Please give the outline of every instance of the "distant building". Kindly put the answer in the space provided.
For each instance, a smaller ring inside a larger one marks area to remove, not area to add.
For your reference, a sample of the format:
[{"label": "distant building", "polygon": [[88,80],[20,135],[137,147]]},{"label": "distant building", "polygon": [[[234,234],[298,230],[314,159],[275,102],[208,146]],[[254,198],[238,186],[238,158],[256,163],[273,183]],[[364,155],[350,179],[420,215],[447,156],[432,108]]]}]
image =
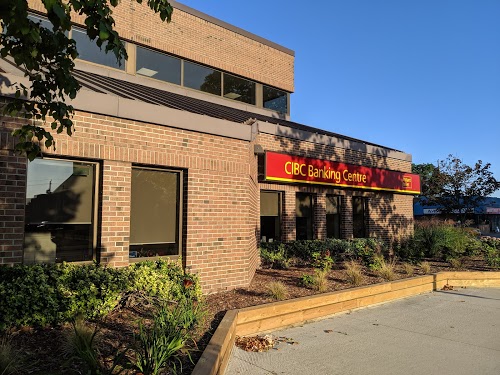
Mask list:
[{"label": "distant building", "polygon": [[[486,197],[481,204],[469,212],[465,213],[467,219],[473,221],[474,225],[479,227],[483,233],[496,232],[498,227],[500,229],[500,198],[492,197]],[[441,213],[440,206],[432,205],[423,205],[419,202],[414,203],[414,215],[416,220],[419,220],[433,217],[443,219],[451,219],[457,221],[462,217],[464,213],[455,212],[447,214]]]}]

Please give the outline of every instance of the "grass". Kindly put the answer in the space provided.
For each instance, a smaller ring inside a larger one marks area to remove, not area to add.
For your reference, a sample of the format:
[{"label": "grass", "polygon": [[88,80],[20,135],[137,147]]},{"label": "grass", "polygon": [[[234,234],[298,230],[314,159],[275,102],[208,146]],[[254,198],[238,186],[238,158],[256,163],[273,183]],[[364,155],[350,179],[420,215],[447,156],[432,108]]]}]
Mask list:
[{"label": "grass", "polygon": [[378,275],[387,281],[391,281],[395,280],[396,276],[395,269],[395,263],[394,261],[388,262],[386,260],[382,259],[379,264],[378,270],[376,271]]},{"label": "grass", "polygon": [[448,260],[452,268],[456,270],[461,270],[465,267],[464,266],[463,258],[452,258]]},{"label": "grass", "polygon": [[316,269],[313,278],[313,289],[321,293],[326,292],[328,288],[328,283],[327,276],[328,272],[326,270],[322,270]]},{"label": "grass", "polygon": [[412,264],[405,262],[404,264],[403,262],[403,267],[405,274],[409,276],[413,276],[415,271],[414,266]]},{"label": "grass", "polygon": [[358,286],[362,284],[364,280],[364,276],[362,272],[362,268],[360,264],[354,261],[344,262],[344,266],[346,270],[347,281],[352,285],[354,286]]},{"label": "grass", "polygon": [[20,370],[22,366],[21,362],[21,358],[18,352],[14,350],[10,342],[5,336],[0,339],[0,375],[11,375],[20,374],[21,372]]},{"label": "grass", "polygon": [[267,292],[270,297],[278,301],[286,299],[288,296],[288,291],[286,285],[279,281],[275,281],[268,284],[267,288]]},{"label": "grass", "polygon": [[99,354],[96,347],[96,342],[95,340],[97,332],[97,326],[93,328],[89,327],[82,318],[78,318],[73,324],[73,329],[69,331],[66,335],[62,350],[65,355],[72,359],[78,359],[82,361],[90,373],[96,373],[100,370]]},{"label": "grass", "polygon": [[425,274],[430,274],[431,272],[431,266],[429,262],[425,261],[423,262],[421,262],[420,267],[424,273]]}]

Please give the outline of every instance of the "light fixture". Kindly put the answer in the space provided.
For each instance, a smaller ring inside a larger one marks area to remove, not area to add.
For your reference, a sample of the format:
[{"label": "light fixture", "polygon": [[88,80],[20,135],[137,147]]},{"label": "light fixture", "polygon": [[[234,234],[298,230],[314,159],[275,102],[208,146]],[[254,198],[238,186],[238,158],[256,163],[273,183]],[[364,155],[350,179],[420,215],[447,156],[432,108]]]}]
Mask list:
[{"label": "light fixture", "polygon": [[238,98],[242,96],[241,95],[233,92],[231,92],[226,94],[223,96],[230,99],[234,99],[233,100]]},{"label": "light fixture", "polygon": [[143,67],[138,70],[137,69],[137,73],[145,76],[152,77],[158,73],[159,72]]}]

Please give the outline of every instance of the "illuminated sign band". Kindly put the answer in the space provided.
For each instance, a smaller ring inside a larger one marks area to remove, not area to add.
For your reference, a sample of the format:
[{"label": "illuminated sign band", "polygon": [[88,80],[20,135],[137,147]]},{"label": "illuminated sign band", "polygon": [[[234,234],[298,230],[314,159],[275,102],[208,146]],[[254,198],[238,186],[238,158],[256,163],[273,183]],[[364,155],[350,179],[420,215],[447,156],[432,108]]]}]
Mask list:
[{"label": "illuminated sign band", "polygon": [[271,152],[266,152],[265,161],[265,181],[274,181],[329,185],[334,186],[376,190],[392,191],[413,194],[420,194],[420,176],[415,174],[341,163],[318,159],[308,158]]}]

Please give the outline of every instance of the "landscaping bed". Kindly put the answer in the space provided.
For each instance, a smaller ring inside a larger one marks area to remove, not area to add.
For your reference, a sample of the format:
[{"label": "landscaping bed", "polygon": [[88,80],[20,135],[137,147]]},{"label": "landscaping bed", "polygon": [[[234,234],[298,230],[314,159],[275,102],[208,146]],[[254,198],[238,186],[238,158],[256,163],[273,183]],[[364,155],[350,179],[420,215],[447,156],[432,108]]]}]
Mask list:
[{"label": "landscaping bed", "polygon": [[[480,239],[458,228],[457,234],[448,225],[445,229],[446,236],[432,228],[434,239],[424,236],[421,228],[417,230],[416,235],[389,248],[380,241],[374,239],[311,241],[277,244],[262,248],[262,268],[258,269],[249,287],[209,295],[198,301],[196,289],[197,281],[193,276],[185,274],[177,267],[151,263],[147,266],[135,266],[140,272],[136,275],[127,271],[104,271],[97,267],[100,281],[104,278],[109,285],[114,285],[111,275],[123,283],[120,303],[98,317],[92,317],[91,310],[85,324],[92,329],[97,325],[96,344],[100,371],[88,372],[83,360],[77,356],[67,354],[67,338],[74,328],[67,321],[71,314],[88,296],[75,297],[75,306],[70,304],[67,308],[56,310],[61,318],[44,325],[38,323],[47,321],[43,314],[37,317],[11,315],[11,320],[20,322],[9,328],[10,336],[10,346],[15,352],[10,356],[18,363],[19,374],[107,374],[115,362],[125,363],[135,360],[137,352],[127,351],[136,344],[141,321],[147,328],[155,321],[159,310],[150,298],[144,298],[138,289],[162,282],[163,290],[149,289],[149,294],[157,297],[163,293],[168,297],[167,305],[172,306],[171,288],[176,291],[176,296],[187,296],[191,306],[203,308],[205,314],[196,314],[197,324],[189,324],[189,334],[185,336],[186,346],[173,357],[181,361],[172,361],[158,374],[177,373],[190,374],[226,311],[272,302],[378,283],[444,271],[494,271],[500,269],[500,240],[485,238]],[[64,276],[65,287],[63,295],[72,295],[85,285],[72,284],[71,272],[77,272],[80,282],[82,277],[93,285],[97,285],[96,277],[88,275],[74,265],[64,272],[50,273],[53,278]],[[109,307],[112,295],[97,306],[100,310]],[[122,369],[122,374],[140,373],[136,369]],[[94,303],[101,300],[96,291],[92,296]],[[23,306],[23,301],[11,296],[11,300]],[[46,305],[36,307],[43,311],[50,311]],[[429,257],[431,250],[422,250],[422,245],[432,250],[434,257]],[[20,323],[34,321],[32,326]],[[0,363],[2,354],[0,345]]]}]

